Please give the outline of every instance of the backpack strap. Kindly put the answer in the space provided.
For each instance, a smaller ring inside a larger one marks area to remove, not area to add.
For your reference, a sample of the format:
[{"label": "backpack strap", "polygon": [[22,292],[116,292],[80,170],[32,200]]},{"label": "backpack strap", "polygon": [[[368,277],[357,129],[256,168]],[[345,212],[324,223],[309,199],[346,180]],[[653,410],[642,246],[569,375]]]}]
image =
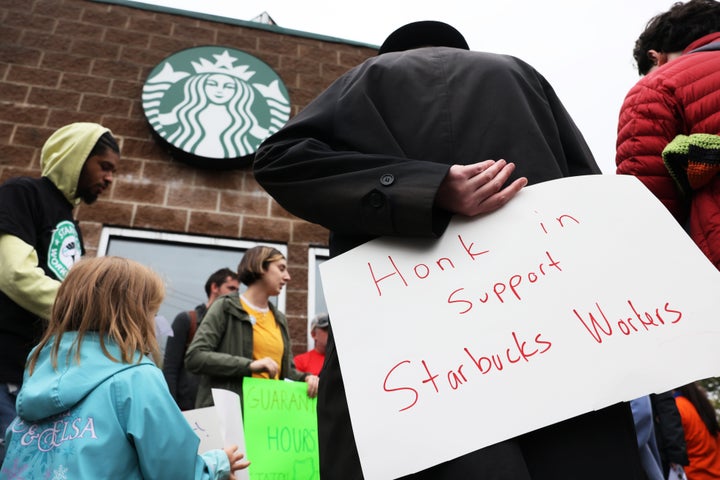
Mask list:
[{"label": "backpack strap", "polygon": [[186,341],[186,350],[193,338],[197,329],[197,311],[193,310],[188,311],[190,319],[190,324],[188,333]]}]

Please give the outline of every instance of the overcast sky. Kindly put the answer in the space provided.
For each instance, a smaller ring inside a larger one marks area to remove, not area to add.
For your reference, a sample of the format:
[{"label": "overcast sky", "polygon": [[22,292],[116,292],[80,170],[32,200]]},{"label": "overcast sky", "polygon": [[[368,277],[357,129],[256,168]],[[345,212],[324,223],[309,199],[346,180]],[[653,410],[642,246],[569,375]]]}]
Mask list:
[{"label": "overcast sky", "polygon": [[638,79],[632,56],[634,42],[650,18],[670,7],[674,2],[670,0],[493,0],[443,0],[385,1],[369,0],[350,2],[318,0],[143,0],[143,2],[244,20],[250,20],[264,12],[268,13],[278,25],[285,28],[377,45],[396,28],[411,21],[433,19],[450,23],[464,34],[472,50],[511,54],[529,62],[548,79],[584,134],[603,172],[613,174],[617,116],[625,94]]}]

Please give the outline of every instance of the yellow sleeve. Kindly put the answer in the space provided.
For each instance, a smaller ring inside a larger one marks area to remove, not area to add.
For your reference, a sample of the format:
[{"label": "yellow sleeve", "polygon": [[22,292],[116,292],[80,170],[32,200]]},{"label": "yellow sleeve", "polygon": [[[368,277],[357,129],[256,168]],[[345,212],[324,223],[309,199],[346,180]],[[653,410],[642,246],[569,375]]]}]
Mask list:
[{"label": "yellow sleeve", "polygon": [[61,282],[46,275],[44,271],[39,267],[37,254],[34,248],[15,236],[8,234],[0,234],[0,290],[21,307],[44,319],[49,320],[51,308]]}]

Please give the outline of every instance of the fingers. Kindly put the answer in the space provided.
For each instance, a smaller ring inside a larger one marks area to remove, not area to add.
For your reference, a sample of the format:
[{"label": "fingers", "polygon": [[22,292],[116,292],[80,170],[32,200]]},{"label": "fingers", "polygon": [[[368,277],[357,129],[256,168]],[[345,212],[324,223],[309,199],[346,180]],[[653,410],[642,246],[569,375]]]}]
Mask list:
[{"label": "fingers", "polygon": [[515,164],[500,160],[488,160],[469,165],[453,165],[438,189],[436,197],[436,205],[450,212],[471,216],[487,213],[499,208],[516,195],[528,183],[525,178],[518,179],[508,186],[504,186],[515,170]]},{"label": "fingers", "polygon": [[250,366],[250,370],[254,372],[267,372],[270,377],[273,378],[277,376],[279,372],[279,367],[277,363],[272,359],[267,357],[251,362]]},{"label": "fingers", "polygon": [[312,375],[308,375],[305,381],[308,383],[307,392],[309,398],[314,398],[317,396],[319,383],[319,377]]},{"label": "fingers", "polygon": [[231,445],[227,446],[223,449],[227,456],[230,464],[231,472],[232,472],[246,468],[250,465],[250,461],[244,460],[244,453],[240,452],[237,445]]},{"label": "fingers", "polygon": [[517,179],[508,186],[498,192],[493,194],[486,198],[477,206],[476,215],[484,213],[488,213],[498,209],[504,205],[518,193],[523,188],[527,185],[528,181],[525,177]]},{"label": "fingers", "polygon": [[268,358],[266,358],[267,363],[266,367],[267,371],[271,378],[272,378],[276,377],[279,373],[279,367],[277,363],[272,359]]}]

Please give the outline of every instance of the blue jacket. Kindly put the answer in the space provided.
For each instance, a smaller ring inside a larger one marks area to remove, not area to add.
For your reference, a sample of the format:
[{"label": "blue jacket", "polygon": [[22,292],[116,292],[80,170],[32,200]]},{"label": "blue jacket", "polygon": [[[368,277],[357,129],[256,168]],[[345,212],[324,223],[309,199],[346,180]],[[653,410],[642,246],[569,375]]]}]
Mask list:
[{"label": "blue jacket", "polygon": [[120,363],[120,350],[114,342],[106,340],[105,345],[117,363],[103,354],[98,335],[88,334],[83,339],[79,365],[72,345],[78,336],[73,332],[64,334],[60,343],[57,368],[53,368],[50,358],[51,343],[42,350],[32,376],[25,372],[24,382],[17,398],[17,416],[6,432],[7,453],[0,475],[0,479],[24,478],[123,479],[226,479],[231,466],[223,450],[213,450],[201,456],[197,454],[199,440],[170,395],[162,373],[147,356],[138,363]]}]

